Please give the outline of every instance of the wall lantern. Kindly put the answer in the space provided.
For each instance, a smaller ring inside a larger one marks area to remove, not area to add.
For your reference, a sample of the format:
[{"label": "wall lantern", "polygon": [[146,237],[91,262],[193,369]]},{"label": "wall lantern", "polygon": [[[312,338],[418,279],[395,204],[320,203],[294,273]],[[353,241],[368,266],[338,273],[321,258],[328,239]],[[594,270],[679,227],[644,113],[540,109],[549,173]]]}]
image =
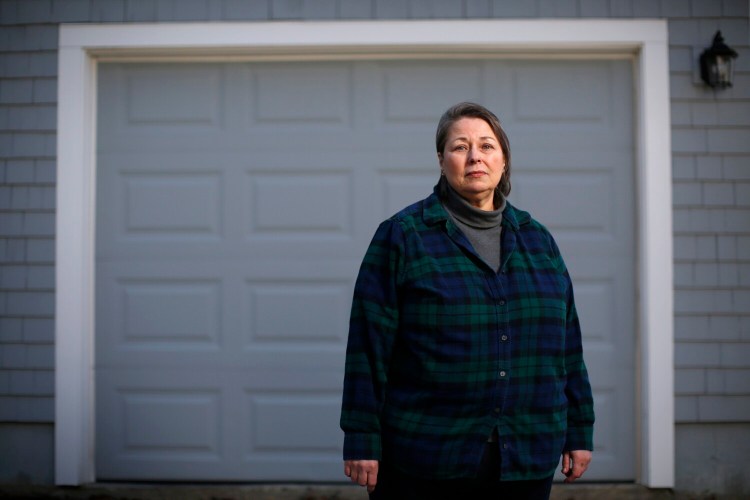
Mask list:
[{"label": "wall lantern", "polygon": [[738,53],[734,50],[725,44],[720,31],[716,31],[711,47],[705,49],[700,56],[700,63],[701,77],[704,82],[711,87],[717,89],[724,89],[732,86],[733,68],[734,59],[738,57]]}]

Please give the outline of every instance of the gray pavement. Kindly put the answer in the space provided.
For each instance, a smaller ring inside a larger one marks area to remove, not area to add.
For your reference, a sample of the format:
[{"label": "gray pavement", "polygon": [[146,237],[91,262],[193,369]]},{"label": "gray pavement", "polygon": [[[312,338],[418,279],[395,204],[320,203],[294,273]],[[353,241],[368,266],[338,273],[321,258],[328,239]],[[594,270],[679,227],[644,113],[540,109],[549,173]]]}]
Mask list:
[{"label": "gray pavement", "polygon": [[[337,500],[366,500],[367,496],[363,489],[357,486],[337,484],[299,484],[215,485],[198,484],[194,485],[146,484],[120,484],[98,483],[79,487],[64,487],[21,485],[0,485],[0,498],[6,499],[123,500]],[[551,500],[620,500],[734,500],[747,499],[747,496],[722,496],[707,494],[691,494],[666,490],[652,490],[632,484],[582,484],[572,485],[554,484]]]}]

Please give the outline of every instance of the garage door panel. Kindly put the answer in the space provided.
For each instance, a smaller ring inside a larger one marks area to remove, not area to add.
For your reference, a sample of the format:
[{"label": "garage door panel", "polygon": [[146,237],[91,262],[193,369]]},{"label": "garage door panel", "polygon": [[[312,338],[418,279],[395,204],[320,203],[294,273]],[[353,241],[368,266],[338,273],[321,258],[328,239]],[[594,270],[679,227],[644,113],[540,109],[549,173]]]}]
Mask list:
[{"label": "garage door panel", "polygon": [[161,64],[104,65],[100,66],[99,121],[106,124],[115,134],[98,139],[100,145],[121,144],[120,139],[136,140],[143,146],[159,148],[160,141],[197,141],[208,145],[222,135],[225,127],[226,89],[225,66],[220,64]]},{"label": "garage door panel", "polygon": [[247,211],[249,224],[247,238],[252,239],[258,232],[267,235],[277,233],[304,235],[306,239],[311,239],[318,235],[328,235],[349,236],[353,222],[350,215],[353,211],[352,206],[352,172],[301,172],[288,169],[249,175],[246,199],[248,203]]},{"label": "garage door panel", "polygon": [[384,105],[381,109],[383,113],[383,124],[397,127],[401,124],[420,123],[433,130],[447,102],[478,101],[482,98],[482,63],[461,61],[421,62],[406,61],[397,63],[383,63],[381,71],[383,82]]},{"label": "garage door panel", "polygon": [[206,459],[218,458],[219,444],[218,440],[219,414],[218,407],[219,391],[208,392],[190,391],[144,391],[129,390],[117,393],[121,401],[124,440],[122,447],[122,454],[160,455],[189,453],[194,456],[198,455]]},{"label": "garage door panel", "polygon": [[341,401],[338,387],[333,391],[310,392],[286,391],[258,394],[256,390],[245,392],[245,399],[248,417],[242,454],[242,465],[265,480],[286,480],[290,471],[302,481],[320,481],[320,477],[333,477],[341,472],[341,450],[343,439],[338,423]]},{"label": "garage door panel", "polygon": [[612,88],[610,67],[606,65],[592,65],[585,61],[540,61],[538,62],[513,62],[512,67],[514,73],[512,91],[514,98],[511,118],[519,125],[527,123],[542,122],[545,128],[567,128],[571,125],[586,127],[599,127],[609,125],[613,118],[610,112],[613,97],[611,93]]},{"label": "garage door panel", "polygon": [[[289,282],[347,282],[353,285],[362,257],[361,253],[358,257],[337,259],[333,256],[300,261],[297,255],[287,258],[283,252],[280,259],[275,259],[264,256],[248,261],[238,261],[242,255],[227,252],[219,254],[221,258],[194,266],[185,266],[185,261],[191,260],[178,258],[168,259],[157,258],[147,259],[143,256],[139,262],[125,263],[114,259],[103,261],[97,269],[97,286],[110,287],[121,281],[134,280],[209,280],[220,279],[224,280],[224,286],[236,286],[247,281],[268,282],[272,281]],[[224,296],[224,301],[234,298]],[[108,289],[108,293],[113,293],[114,289]],[[346,273],[354,271],[354,276]],[[368,237],[373,237],[371,232]]]},{"label": "garage door panel", "polygon": [[341,397],[334,393],[313,395],[302,393],[280,393],[273,395],[259,395],[247,393],[253,425],[249,454],[282,452],[287,456],[302,455],[312,452],[325,452],[337,456],[344,441],[337,423],[341,406]]},{"label": "garage door panel", "polygon": [[[125,101],[126,118],[125,127],[142,127],[165,125],[171,130],[181,127],[195,126],[212,127],[219,127],[222,110],[221,101],[223,76],[221,67],[214,65],[146,65],[126,70],[125,81],[127,99]],[[167,94],[162,91],[166,88],[171,89]]]},{"label": "garage door panel", "polygon": [[[345,353],[345,348],[339,348],[315,346],[299,347],[261,346],[261,347],[229,349],[213,352],[197,352],[186,350],[167,350],[159,351],[143,348],[123,348],[115,355],[103,358],[95,364],[95,370],[104,372],[108,369],[117,370],[118,376],[128,377],[131,369],[150,370],[155,366],[163,370],[180,370],[187,366],[186,372],[196,371],[201,372],[208,376],[214,372],[242,381],[247,386],[260,390],[273,389],[310,389],[341,390],[343,361],[339,360]],[[276,377],[276,381],[269,378]],[[313,380],[306,380],[312,376]]]},{"label": "garage door panel", "polygon": [[337,349],[309,349],[283,350],[271,348],[256,348],[244,351],[246,362],[244,368],[232,369],[235,380],[247,394],[263,395],[279,393],[307,394],[313,396],[320,393],[331,394],[340,394],[342,380],[341,371],[344,365],[342,360],[343,350]]},{"label": "garage door panel", "polygon": [[[297,477],[320,480],[320,474],[332,475],[334,467],[339,472],[342,440],[337,424],[340,405],[340,370],[330,374],[328,384],[322,387],[314,369],[289,373],[255,369],[206,371],[199,366],[188,370],[181,368],[102,370],[98,373],[97,402],[99,419],[111,431],[97,440],[97,454],[107,454],[109,460],[97,462],[97,474],[101,477],[115,476],[124,479],[156,480],[177,474],[192,481],[213,480],[283,480],[289,471],[275,468],[286,459]],[[298,438],[290,442],[289,435]]]},{"label": "garage door panel", "polygon": [[[595,392],[595,411],[598,416],[597,437],[594,451],[597,462],[601,459],[604,463],[609,462],[614,463],[619,455],[616,424],[618,420],[617,416],[625,412],[632,413],[632,408],[619,408],[617,404],[617,398],[612,389],[608,390],[603,388]],[[633,415],[628,415],[632,418]]]},{"label": "garage door panel", "polygon": [[141,370],[97,370],[97,414],[100,424],[106,423],[109,432],[99,434],[97,441],[97,453],[109,456],[110,460],[97,462],[97,473],[100,477],[114,474],[120,477],[134,479],[149,478],[152,468],[164,464],[175,471],[181,464],[191,469],[200,464],[210,469],[219,470],[228,458],[222,430],[222,420],[226,415],[225,401],[227,392],[219,377],[211,375],[201,377],[180,370],[158,369]]},{"label": "garage door panel", "polygon": [[127,173],[121,181],[124,189],[124,221],[123,234],[132,236],[166,238],[172,236],[200,238],[219,238],[221,231],[222,210],[221,205],[221,176],[219,172],[150,173]]},{"label": "garage door panel", "polygon": [[569,169],[558,173],[536,171],[532,173],[522,172],[514,175],[515,185],[513,197],[521,207],[529,206],[533,199],[544,200],[535,207],[534,216],[554,231],[556,236],[564,232],[585,233],[586,237],[613,238],[614,216],[609,202],[614,188],[611,172],[607,171],[577,171]]},{"label": "garage door panel", "polygon": [[173,276],[114,279],[104,271],[97,277],[99,294],[96,311],[97,317],[108,317],[111,326],[98,328],[96,342],[98,351],[97,365],[106,366],[116,360],[126,361],[132,357],[137,358],[147,352],[152,352],[156,358],[175,352],[190,357],[210,353],[216,354],[224,348],[226,325],[224,290],[221,280],[207,277],[194,278]]},{"label": "garage door panel", "polygon": [[[545,139],[527,137],[523,139],[514,135],[510,138],[513,158],[513,178],[518,173],[542,171],[556,172],[570,169],[582,171],[592,171],[615,170],[615,174],[619,177],[627,172],[617,172],[622,164],[632,157],[632,151],[616,152],[597,151],[585,146],[578,144],[565,143],[556,148],[553,153],[544,148],[549,145]],[[545,144],[535,148],[531,145],[540,142]],[[611,145],[607,147],[615,147]]]},{"label": "garage door panel", "polygon": [[310,128],[314,129],[327,128],[350,127],[351,121],[352,81],[351,66],[327,63],[302,63],[293,65],[277,64],[259,64],[250,66],[251,84],[249,88],[252,95],[250,111],[250,126],[254,128],[259,127],[281,127],[284,134],[299,128]]},{"label": "garage door panel", "polygon": [[429,194],[439,175],[434,143],[435,124],[445,107],[460,100],[479,100],[498,112],[511,138],[514,174],[511,201],[552,229],[573,277],[599,420],[596,433],[597,458],[587,475],[596,480],[634,478],[633,422],[634,354],[632,65],[631,61],[589,61],[435,59],[245,63],[101,64],[98,112],[96,286],[97,479],[102,480],[341,481],[339,412],[351,294],[362,257],[379,221]]},{"label": "garage door panel", "polygon": [[[632,147],[632,144],[625,144],[620,140],[612,140],[609,132],[597,130],[575,132],[570,130],[552,131],[545,127],[529,128],[518,127],[520,133],[511,135],[511,146],[514,157],[514,164],[521,164],[516,161],[515,155],[517,151],[522,155],[517,159],[526,159],[526,155],[529,155],[529,164],[544,166],[552,162],[561,161],[567,164],[573,161],[585,161],[584,155],[593,155],[590,160],[607,161],[606,155],[614,148]],[[507,122],[504,126],[510,130],[515,130],[515,125]],[[626,153],[628,157],[632,155],[632,151]],[[630,132],[627,137],[631,137]]]},{"label": "garage door panel", "polygon": [[628,156],[625,161],[632,161],[632,70],[630,61],[549,61],[537,61],[515,61],[508,70],[511,75],[497,80],[503,82],[501,108],[503,121],[508,129],[512,130],[511,143],[515,152],[522,151],[524,155],[529,154],[528,161],[531,165],[539,164],[537,157],[547,162],[566,159],[561,156],[586,161],[586,156],[606,162],[611,154]]},{"label": "garage door panel", "polygon": [[[98,258],[105,259],[137,254],[156,256],[234,255],[246,257],[249,251],[259,255],[276,255],[279,250],[279,239],[290,241],[283,251],[298,255],[306,254],[359,256],[359,246],[353,245],[355,202],[352,196],[354,178],[351,171],[343,169],[308,169],[240,170],[222,163],[223,173],[197,168],[193,165],[203,163],[200,159],[187,162],[179,174],[179,161],[172,160],[173,166],[153,160],[141,161],[137,170],[127,163],[103,154],[100,161],[119,166],[119,171],[100,184],[100,199],[108,201],[101,205],[99,218],[110,222],[98,226]],[[308,210],[299,210],[300,204],[304,204]]]},{"label": "garage door panel", "polygon": [[304,280],[279,277],[268,281],[194,278],[169,276],[120,279],[113,280],[103,275],[98,287],[103,295],[97,306],[97,315],[109,318],[112,327],[100,328],[97,338],[97,366],[126,366],[130,363],[140,366],[188,366],[208,368],[267,366],[288,369],[309,366],[340,366],[343,362],[352,284],[350,277],[337,281]]},{"label": "garage door panel", "polygon": [[160,280],[140,281],[131,280],[120,283],[122,296],[123,336],[122,343],[128,345],[146,345],[159,346],[167,349],[171,346],[180,347],[188,345],[205,349],[216,349],[221,328],[221,289],[219,281]]},{"label": "garage door panel", "polygon": [[[505,111],[504,119],[513,125],[515,133],[524,134],[530,131],[543,131],[551,137],[558,133],[569,135],[587,133],[599,136],[607,142],[620,139],[613,132],[627,132],[628,117],[624,114],[619,115],[613,111],[617,108],[630,114],[629,108],[622,109],[618,102],[623,99],[623,90],[632,88],[632,75],[629,61],[602,61],[598,64],[591,61],[538,60],[534,61],[513,61],[508,68],[512,76],[505,80],[507,86],[504,90],[509,97]],[[580,136],[575,142],[580,145]]]},{"label": "garage door panel", "polygon": [[251,470],[265,481],[288,481],[288,477],[295,477],[300,482],[321,482],[321,478],[330,478],[342,475],[342,463],[340,457],[322,456],[313,453],[293,456],[283,453],[273,454],[254,455],[243,461],[243,471],[238,475],[242,476],[247,475],[244,471]]},{"label": "garage door panel", "polygon": [[283,282],[278,281],[270,282],[247,282],[247,305],[245,309],[248,326],[247,346],[259,344],[290,344],[294,345],[329,344],[341,346],[345,345],[351,295],[351,286],[349,282]]},{"label": "garage door panel", "polygon": [[417,200],[422,199],[430,194],[429,186],[437,182],[439,174],[432,169],[410,170],[405,169],[400,171],[385,171],[380,174],[380,185],[382,200],[380,215],[380,220],[386,219]]},{"label": "garage door panel", "polygon": [[154,246],[173,243],[174,249],[192,249],[194,244],[215,247],[226,235],[226,214],[225,201],[226,173],[222,171],[222,164],[214,158],[190,158],[177,154],[170,158],[127,158],[115,155],[99,155],[98,162],[110,166],[110,172],[101,172],[104,178],[98,183],[98,220],[105,220],[109,222],[97,225],[97,255],[103,257],[119,250],[122,244],[140,244]]},{"label": "garage door panel", "polygon": [[583,332],[585,345],[588,349],[592,342],[611,342],[611,326],[610,321],[614,314],[614,301],[615,293],[613,289],[615,285],[612,280],[586,280],[580,279],[575,282],[576,306],[580,316],[587,318],[586,328]]}]

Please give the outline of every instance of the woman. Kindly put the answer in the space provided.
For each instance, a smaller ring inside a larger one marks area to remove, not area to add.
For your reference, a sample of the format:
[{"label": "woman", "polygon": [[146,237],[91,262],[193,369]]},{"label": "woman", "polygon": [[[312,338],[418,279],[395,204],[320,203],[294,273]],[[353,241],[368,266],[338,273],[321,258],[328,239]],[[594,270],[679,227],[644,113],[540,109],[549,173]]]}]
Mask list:
[{"label": "woman", "polygon": [[568,483],[582,476],[591,459],[594,414],[592,396],[582,352],[581,335],[569,274],[553,238],[543,226],[505,200],[510,190],[511,163],[508,139],[495,114],[476,103],[461,103],[448,109],[439,121],[435,142],[442,175],[432,195],[398,212],[379,226],[364,258],[355,286],[347,351],[341,425],[345,433],[344,455],[346,476],[369,490],[372,498],[548,498],[555,469],[562,453],[562,469]]}]

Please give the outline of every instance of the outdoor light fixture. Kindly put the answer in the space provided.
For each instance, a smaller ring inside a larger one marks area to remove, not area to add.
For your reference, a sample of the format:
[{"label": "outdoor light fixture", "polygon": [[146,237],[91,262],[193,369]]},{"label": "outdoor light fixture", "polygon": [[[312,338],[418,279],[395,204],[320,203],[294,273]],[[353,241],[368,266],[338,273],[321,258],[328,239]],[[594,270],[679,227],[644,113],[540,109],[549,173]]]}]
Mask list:
[{"label": "outdoor light fixture", "polygon": [[724,89],[732,86],[733,68],[734,59],[738,57],[738,53],[734,50],[725,44],[720,31],[716,31],[711,47],[705,49],[700,56],[700,68],[702,80],[709,86],[715,89]]}]

